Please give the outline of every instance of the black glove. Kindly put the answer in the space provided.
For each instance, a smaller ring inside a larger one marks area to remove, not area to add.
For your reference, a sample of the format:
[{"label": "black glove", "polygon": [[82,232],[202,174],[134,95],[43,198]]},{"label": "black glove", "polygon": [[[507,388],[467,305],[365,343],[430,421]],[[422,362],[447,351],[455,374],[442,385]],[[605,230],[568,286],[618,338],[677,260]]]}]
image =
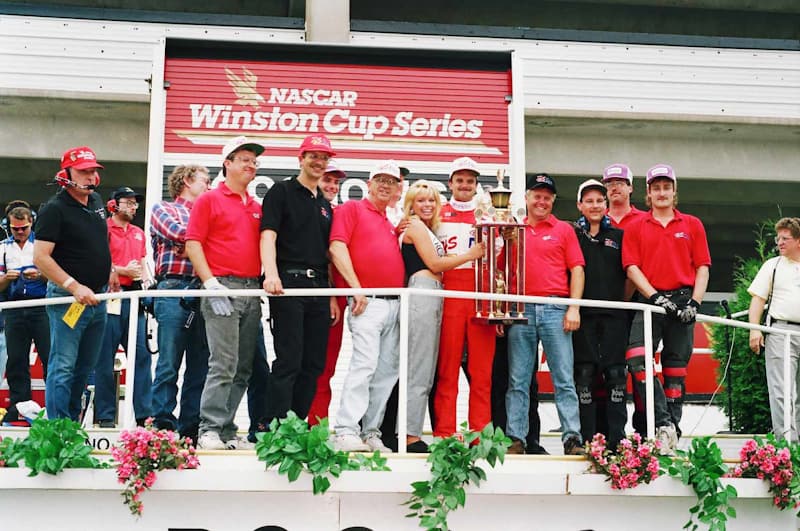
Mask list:
[{"label": "black glove", "polygon": [[694,323],[696,319],[696,316],[700,307],[700,303],[691,298],[683,308],[679,310],[678,315],[679,320],[683,323],[686,324]]},{"label": "black glove", "polygon": [[663,308],[666,312],[668,316],[675,318],[679,318],[679,310],[678,306],[663,293],[658,291],[649,298],[650,303],[656,306]]}]

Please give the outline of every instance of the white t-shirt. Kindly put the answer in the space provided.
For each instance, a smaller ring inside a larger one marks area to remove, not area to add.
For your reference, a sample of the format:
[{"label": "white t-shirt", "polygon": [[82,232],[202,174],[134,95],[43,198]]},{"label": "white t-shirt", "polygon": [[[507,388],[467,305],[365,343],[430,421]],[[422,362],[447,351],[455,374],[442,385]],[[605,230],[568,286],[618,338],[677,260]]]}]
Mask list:
[{"label": "white t-shirt", "polygon": [[768,312],[773,319],[784,320],[795,322],[800,322],[800,262],[793,261],[783,256],[768,259],[762,266],[748,289],[749,294],[765,299],[769,299],[770,284],[772,280],[773,270],[775,274],[774,283],[772,290],[772,298]]}]

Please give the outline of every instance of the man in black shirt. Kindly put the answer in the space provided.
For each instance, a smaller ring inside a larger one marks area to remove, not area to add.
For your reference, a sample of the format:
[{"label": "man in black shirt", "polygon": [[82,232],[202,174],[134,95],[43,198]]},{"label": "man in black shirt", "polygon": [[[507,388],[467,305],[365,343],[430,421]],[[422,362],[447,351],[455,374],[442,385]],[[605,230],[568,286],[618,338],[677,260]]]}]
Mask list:
[{"label": "man in black shirt", "polygon": [[[575,358],[574,375],[578,395],[582,438],[589,442],[597,431],[604,431],[608,441],[608,447],[614,449],[625,436],[625,425],[627,421],[626,396],[626,372],[625,351],[627,343],[627,318],[624,310],[581,306],[581,328],[572,335]],[[585,260],[585,284],[583,297],[587,299],[620,301],[624,300],[626,276],[621,259],[623,231],[612,226],[610,218],[605,215],[607,207],[606,188],[598,181],[591,179],[581,184],[578,190],[578,208],[582,215],[575,224],[576,232]],[[607,430],[597,425],[598,405],[594,399],[593,387],[598,380],[604,383],[607,395],[604,404],[608,424]]]},{"label": "man in black shirt", "polygon": [[34,252],[34,264],[48,280],[47,298],[74,296],[76,303],[46,306],[50,324],[51,346],[45,401],[48,417],[79,419],[82,395],[89,373],[94,366],[100,351],[106,320],[106,304],[95,297],[96,293],[105,291],[107,285],[112,290],[119,290],[119,281],[112,269],[104,207],[101,197],[94,191],[100,180],[97,170],[102,168],[91,149],[85,146],[67,150],[61,158],[61,169],[56,176],[56,182],[63,187],[42,209],[37,219]]},{"label": "man in black shirt", "polygon": [[329,287],[327,251],[333,213],[331,206],[320,190],[319,183],[325,172],[329,159],[336,155],[325,135],[311,135],[303,141],[299,152],[300,172],[296,178],[275,183],[263,199],[260,247],[261,259],[265,274],[264,289],[270,296],[270,312],[274,323],[273,338],[276,357],[267,389],[267,413],[263,424],[268,425],[271,420],[283,418],[290,409],[301,418],[306,417],[315,394],[317,379],[324,369],[329,327],[338,308],[333,297],[275,297],[282,294],[284,288],[312,288]]}]

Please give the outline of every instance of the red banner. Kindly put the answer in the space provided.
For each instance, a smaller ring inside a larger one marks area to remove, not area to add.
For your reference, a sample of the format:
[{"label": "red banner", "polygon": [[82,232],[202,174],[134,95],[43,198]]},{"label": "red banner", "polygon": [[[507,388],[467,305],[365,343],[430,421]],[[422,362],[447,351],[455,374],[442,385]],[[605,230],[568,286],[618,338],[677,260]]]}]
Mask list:
[{"label": "red banner", "polygon": [[508,131],[507,96],[511,93],[509,71],[498,71],[308,63],[265,62],[167,58],[164,78],[168,83],[164,149],[166,153],[200,153],[217,154],[230,137],[242,134],[262,142],[271,156],[295,156],[301,141],[307,134],[320,133],[328,135],[340,158],[386,159],[448,161],[466,154],[481,163],[508,164]]}]

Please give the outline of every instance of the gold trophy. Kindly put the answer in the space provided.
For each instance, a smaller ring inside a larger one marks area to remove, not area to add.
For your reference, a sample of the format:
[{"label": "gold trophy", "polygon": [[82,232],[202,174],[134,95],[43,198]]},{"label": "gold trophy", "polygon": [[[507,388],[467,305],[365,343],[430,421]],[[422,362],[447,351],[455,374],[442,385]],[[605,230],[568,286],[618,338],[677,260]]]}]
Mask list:
[{"label": "gold trophy", "polygon": [[[509,283],[513,278],[514,294],[524,294],[525,277],[524,260],[525,255],[524,236],[524,225],[513,216],[511,209],[511,190],[505,187],[503,170],[498,170],[497,174],[498,186],[488,191],[490,206],[484,194],[479,207],[475,209],[476,223],[476,242],[486,242],[487,254],[477,260],[475,271],[477,292],[499,294],[509,294]],[[476,312],[475,319],[487,324],[510,324],[529,321],[524,316],[524,303],[504,301],[486,301],[476,300]],[[503,242],[503,252],[497,255],[495,251],[499,238]]]}]

